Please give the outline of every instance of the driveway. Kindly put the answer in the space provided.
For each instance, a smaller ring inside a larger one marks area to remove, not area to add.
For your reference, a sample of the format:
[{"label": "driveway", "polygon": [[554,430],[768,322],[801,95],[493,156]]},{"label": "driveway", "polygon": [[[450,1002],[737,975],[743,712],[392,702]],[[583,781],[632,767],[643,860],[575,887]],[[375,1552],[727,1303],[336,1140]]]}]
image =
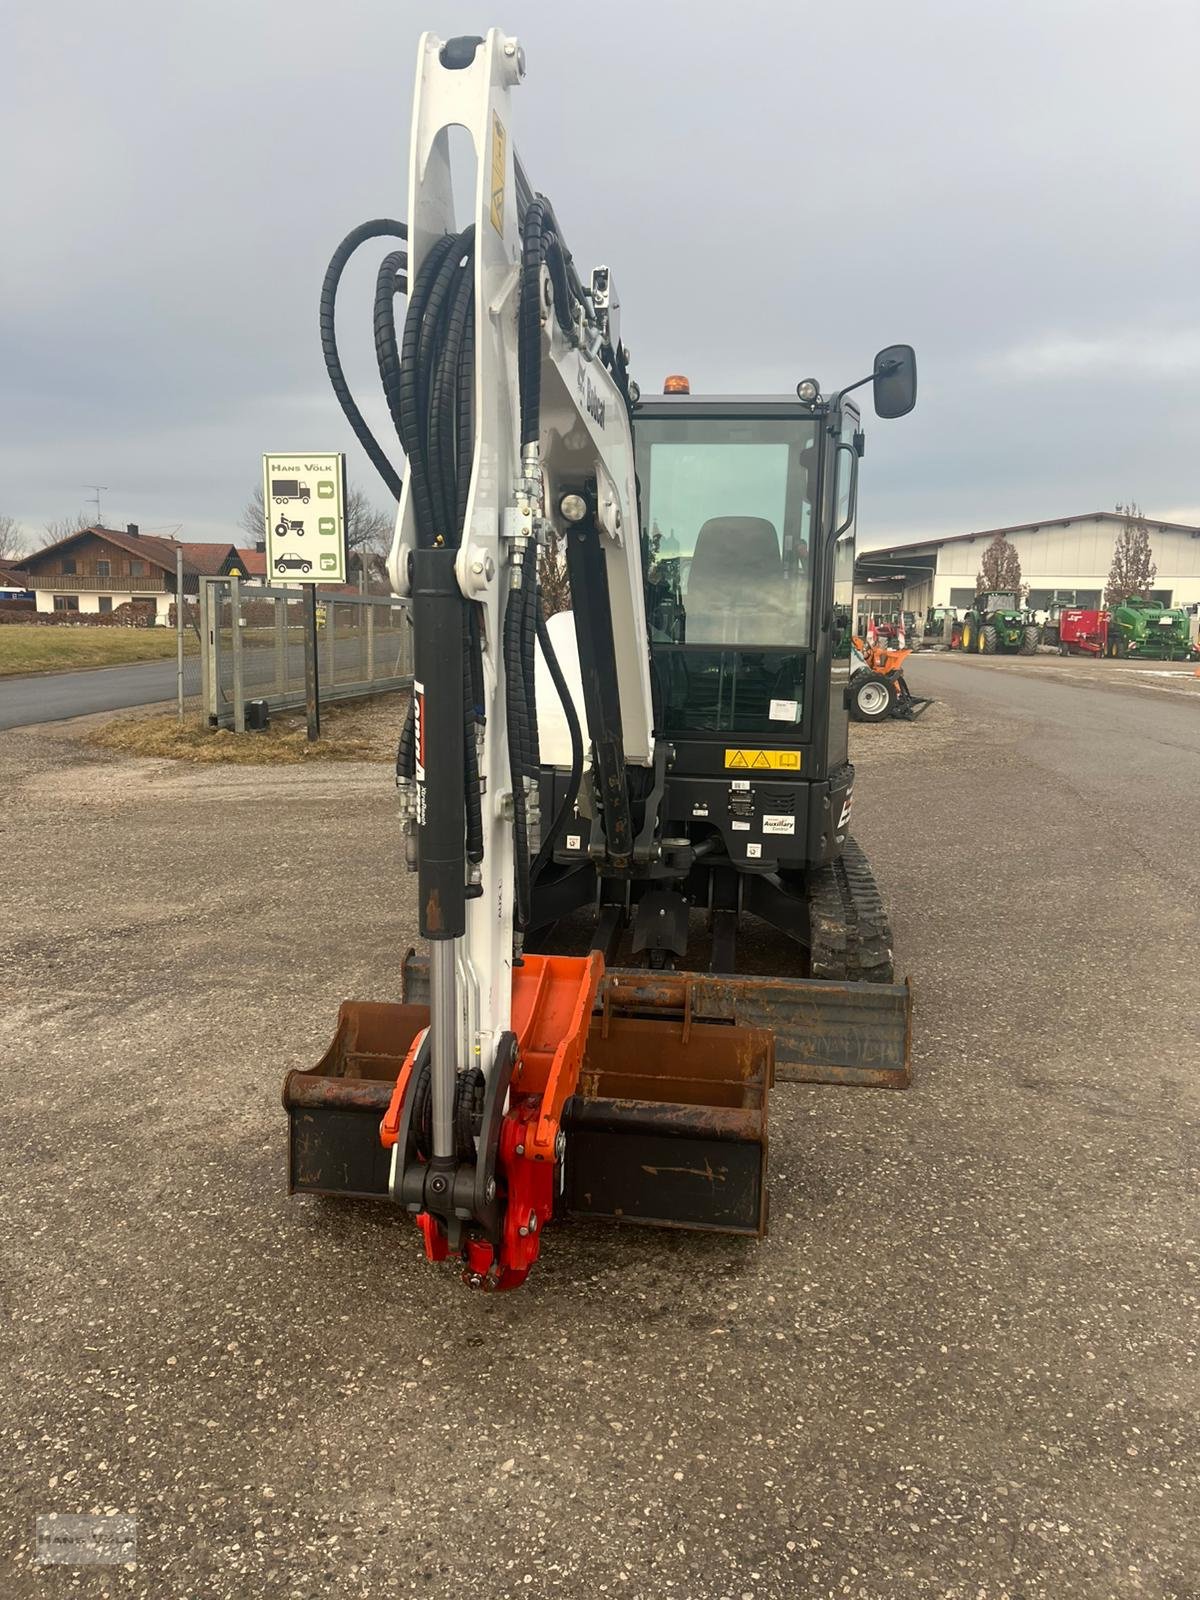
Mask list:
[{"label": "driveway", "polygon": [[107,1573],[32,1565],[34,1517],[112,1507],[137,1517],[137,1567],[113,1573],[105,1592],[148,1597],[499,1596],[908,1600],[1194,1600],[1200,1586],[1198,1017],[1200,1013],[1200,699],[1061,672],[1054,657],[1014,667],[928,657],[909,676],[938,702],[919,722],[855,730],[856,823],[893,908],[901,964],[915,987],[915,1085],[906,1093],[782,1085],[771,1098],[771,1234],[764,1243],[588,1226],[554,1229],[528,1287],[511,1296],[480,1297],[422,1259],[415,1230],[386,1206],[287,1199],[280,1080],[324,1049],[342,996],[392,998],[415,921],[411,881],[403,871],[388,766],[226,770],[111,758],[45,729],[0,736],[0,781],[13,838],[0,905],[5,1092],[0,1104],[0,1204],[7,1220],[0,1420],[9,1516],[0,1527],[0,1592],[14,1600],[102,1590]]}]

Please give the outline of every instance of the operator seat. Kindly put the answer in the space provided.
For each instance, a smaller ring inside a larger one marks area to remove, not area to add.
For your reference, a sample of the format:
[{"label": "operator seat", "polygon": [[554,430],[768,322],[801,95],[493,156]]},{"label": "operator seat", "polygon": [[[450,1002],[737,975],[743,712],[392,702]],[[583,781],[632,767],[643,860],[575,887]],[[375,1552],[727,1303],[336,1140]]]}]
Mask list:
[{"label": "operator seat", "polygon": [[690,566],[686,595],[686,640],[690,643],[723,643],[770,644],[787,642],[778,634],[789,616],[778,535],[774,524],[764,518],[728,516],[709,519],[701,527]]}]

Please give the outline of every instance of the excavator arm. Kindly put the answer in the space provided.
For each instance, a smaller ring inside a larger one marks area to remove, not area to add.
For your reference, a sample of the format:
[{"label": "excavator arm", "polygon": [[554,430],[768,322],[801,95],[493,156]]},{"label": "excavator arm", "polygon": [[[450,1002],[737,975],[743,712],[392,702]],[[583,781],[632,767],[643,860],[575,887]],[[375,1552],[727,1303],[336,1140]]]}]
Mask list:
[{"label": "excavator arm", "polygon": [[[628,388],[607,269],[581,282],[550,202],[529,189],[513,147],[511,97],[525,70],[520,45],[495,29],[484,39],[421,38],[412,132],[405,274],[409,305],[401,334],[385,339],[380,371],[408,464],[388,568],[394,590],[411,598],[415,665],[412,708],[397,767],[402,816],[418,881],[420,933],[429,946],[429,1024],[412,1039],[383,1123],[391,1194],[420,1218],[429,1255],[462,1254],[475,1280],[508,1284],[524,1276],[550,1208],[563,1108],[573,1090],[604,964],[598,955],[576,958],[523,955],[533,879],[544,862],[535,658],[544,657],[581,755],[585,739],[538,602],[538,562],[549,541],[564,547],[578,600],[574,613],[597,803],[615,863],[627,859],[633,843],[627,764],[650,766],[655,751]],[[466,129],[476,163],[470,221],[456,221],[449,131]],[[398,261],[382,275],[375,310],[386,326],[400,271]]]}]

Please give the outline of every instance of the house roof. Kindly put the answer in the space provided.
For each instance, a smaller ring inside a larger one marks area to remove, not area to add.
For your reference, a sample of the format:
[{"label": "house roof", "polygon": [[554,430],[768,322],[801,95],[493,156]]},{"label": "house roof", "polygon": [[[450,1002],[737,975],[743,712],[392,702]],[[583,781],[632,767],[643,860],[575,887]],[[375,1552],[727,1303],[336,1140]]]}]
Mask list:
[{"label": "house roof", "polygon": [[232,543],[198,543],[184,542],[182,546],[186,571],[205,576],[220,576],[224,568],[238,553]]},{"label": "house roof", "polygon": [[218,576],[239,553],[233,543],[207,542],[187,543],[168,537],[140,534],[93,525],[79,530],[39,550],[28,558],[29,575],[36,575],[37,565],[48,556],[58,554],[83,537],[93,535],[130,555],[144,559],[164,570],[175,573],[178,550],[182,549],[185,574],[192,576]]},{"label": "house roof", "polygon": [[177,540],[149,535],[131,534],[97,525],[93,525],[79,530],[37,551],[28,558],[28,570],[34,574],[38,564],[50,555],[59,553],[78,540],[89,535],[97,536],[127,553],[144,558],[167,570],[174,571],[176,562],[175,552]]},{"label": "house roof", "polygon": [[246,576],[254,578],[267,576],[266,555],[264,551],[254,550],[237,547],[235,552],[239,564],[242,568]]},{"label": "house roof", "polygon": [[9,563],[0,561],[0,587],[7,588],[18,588],[22,590],[28,587],[28,574],[22,569]]},{"label": "house roof", "polygon": [[[1028,531],[1033,532],[1052,527],[1065,527],[1077,522],[1104,520],[1121,523],[1127,519],[1121,512],[1091,512],[1062,517],[1046,518],[1037,521],[953,535],[921,538],[906,543],[862,552],[862,559],[867,560],[895,555],[902,557],[916,551],[933,551],[947,543],[990,540],[998,536]],[[1200,528],[1191,525],[1165,521],[1149,517],[1137,519],[1150,531],[1177,531],[1200,537]]]}]

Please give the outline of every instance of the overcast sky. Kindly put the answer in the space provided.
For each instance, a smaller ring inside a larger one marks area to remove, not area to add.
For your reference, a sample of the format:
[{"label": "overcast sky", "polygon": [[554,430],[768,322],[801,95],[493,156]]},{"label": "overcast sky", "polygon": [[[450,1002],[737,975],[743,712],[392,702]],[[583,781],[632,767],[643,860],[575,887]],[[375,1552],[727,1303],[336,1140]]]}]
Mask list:
[{"label": "overcast sky", "polygon": [[[1200,207],[1200,6],[1189,0],[857,0],[852,4],[710,0],[491,0],[485,5],[405,0],[205,0],[185,6],[154,0],[61,0],[8,13],[0,105],[5,169],[0,307],[0,510],[32,527],[88,508],[88,484],[103,483],[103,520],[208,539],[231,537],[266,450],[346,448],[351,477],[383,505],[388,496],[344,423],[325,378],[317,333],[318,286],[333,246],[360,219],[403,214],[415,45],[423,26],[447,36],[502,25],[526,46],[529,74],[514,96],[515,141],[535,186],[551,196],[577,261],[613,267],[636,378],[651,391],[668,371],[689,372],[695,391],[786,391],[811,374],[829,390],[866,372],[877,347],[900,340],[917,346],[921,385],[915,414],[868,427],[859,545],[1102,509],[1132,497],[1156,517],[1200,522]],[[371,286],[379,255],[369,246],[342,290],[340,328],[349,372],[381,437],[389,437],[370,346]]]}]

